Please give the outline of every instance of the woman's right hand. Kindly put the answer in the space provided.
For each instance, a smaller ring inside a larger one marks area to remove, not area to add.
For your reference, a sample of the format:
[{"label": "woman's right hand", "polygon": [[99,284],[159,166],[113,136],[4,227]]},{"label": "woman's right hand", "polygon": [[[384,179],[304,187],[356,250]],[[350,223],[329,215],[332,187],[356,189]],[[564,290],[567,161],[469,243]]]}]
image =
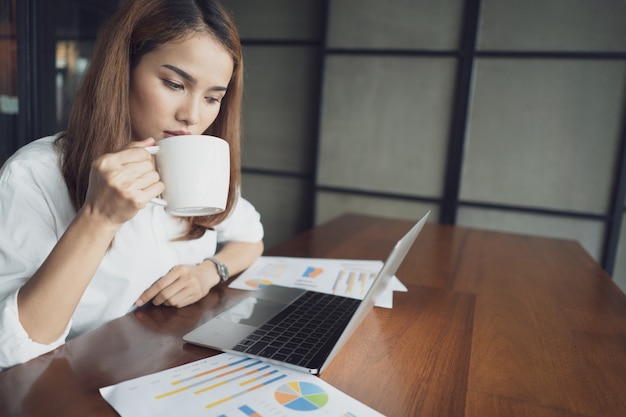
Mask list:
[{"label": "woman's right hand", "polygon": [[86,198],[83,208],[107,221],[119,226],[129,220],[153,198],[163,192],[164,186],[154,166],[152,155],[144,148],[155,144],[153,137],[139,141],[133,142],[120,151],[103,155],[95,160],[92,164]]}]

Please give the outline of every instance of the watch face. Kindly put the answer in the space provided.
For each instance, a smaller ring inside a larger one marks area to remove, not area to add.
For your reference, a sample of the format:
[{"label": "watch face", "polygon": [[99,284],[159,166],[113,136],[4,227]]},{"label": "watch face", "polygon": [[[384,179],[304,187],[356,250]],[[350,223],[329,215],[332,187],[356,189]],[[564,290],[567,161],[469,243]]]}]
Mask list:
[{"label": "watch face", "polygon": [[227,281],[229,277],[229,274],[228,269],[223,263],[218,260],[214,258],[209,258],[209,260],[213,262],[217,268],[218,274],[223,282]]}]

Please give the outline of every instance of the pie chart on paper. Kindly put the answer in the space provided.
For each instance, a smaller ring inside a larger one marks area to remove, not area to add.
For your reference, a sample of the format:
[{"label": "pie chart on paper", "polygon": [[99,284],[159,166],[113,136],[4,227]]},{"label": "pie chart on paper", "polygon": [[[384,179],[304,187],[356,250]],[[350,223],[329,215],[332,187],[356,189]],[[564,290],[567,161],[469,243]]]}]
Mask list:
[{"label": "pie chart on paper", "polygon": [[246,285],[253,288],[258,289],[260,289],[272,284],[272,282],[268,280],[264,279],[254,279],[246,281]]},{"label": "pie chart on paper", "polygon": [[275,399],[283,406],[289,409],[299,411],[311,411],[320,409],[328,403],[329,396],[323,389],[316,385],[308,382],[290,382],[280,386],[275,392]]}]

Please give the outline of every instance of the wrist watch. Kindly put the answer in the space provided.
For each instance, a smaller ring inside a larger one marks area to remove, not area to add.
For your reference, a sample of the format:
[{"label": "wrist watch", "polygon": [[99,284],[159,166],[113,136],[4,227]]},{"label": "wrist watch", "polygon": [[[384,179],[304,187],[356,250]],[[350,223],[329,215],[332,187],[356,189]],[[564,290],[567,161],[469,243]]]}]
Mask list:
[{"label": "wrist watch", "polygon": [[226,282],[229,278],[229,273],[228,269],[224,263],[213,257],[209,257],[211,258],[206,258],[205,261],[207,260],[212,262],[215,264],[218,274],[220,277],[222,282]]}]

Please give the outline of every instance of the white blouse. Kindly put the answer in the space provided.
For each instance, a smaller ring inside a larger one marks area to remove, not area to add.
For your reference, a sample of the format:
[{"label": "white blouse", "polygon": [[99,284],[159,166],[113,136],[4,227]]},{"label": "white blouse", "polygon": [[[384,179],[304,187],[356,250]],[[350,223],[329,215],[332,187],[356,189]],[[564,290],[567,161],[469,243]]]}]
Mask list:
[{"label": "white blouse", "polygon": [[258,242],[263,238],[263,229],[258,211],[246,200],[240,197],[232,214],[223,222],[198,239],[190,241],[171,241],[180,235],[185,226],[180,220],[165,213],[163,207],[150,203],[133,218],[121,227],[116,236],[112,247],[106,255],[86,290],[64,334],[55,342],[45,345],[31,340],[18,319],[17,296],[19,289],[38,269],[62,235],[76,214],[59,167],[60,158],[54,147],[55,135],[34,141],[19,150],[0,169],[0,370],[28,360],[54,349],[73,337],[95,328],[132,310],[135,302],[146,289],[177,264],[195,264],[215,254],[217,244],[230,241]]}]

